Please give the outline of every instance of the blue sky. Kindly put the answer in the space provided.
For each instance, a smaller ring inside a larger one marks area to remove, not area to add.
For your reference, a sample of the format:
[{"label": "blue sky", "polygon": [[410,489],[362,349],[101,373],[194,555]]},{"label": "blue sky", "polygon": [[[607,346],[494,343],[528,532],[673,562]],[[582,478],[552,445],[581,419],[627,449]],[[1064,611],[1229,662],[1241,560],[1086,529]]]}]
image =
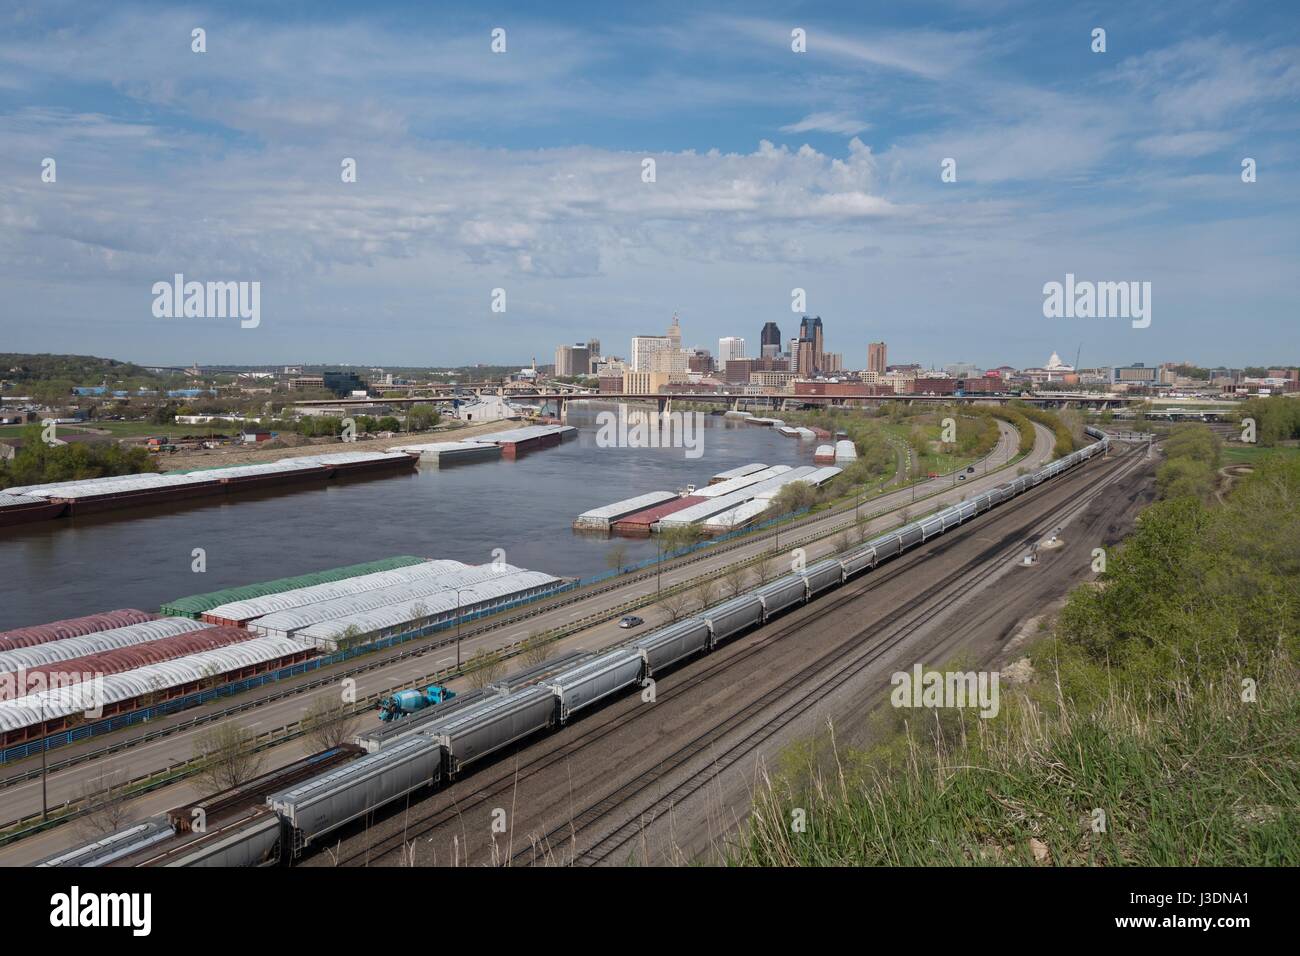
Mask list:
[{"label": "blue sky", "polygon": [[[892,362],[1038,365],[1054,350],[1085,365],[1163,360],[1235,365],[1298,362],[1296,274],[1300,248],[1300,7],[1293,3],[1090,3],[714,4],[91,4],[17,1],[0,8],[0,351],[82,352],[152,363],[352,362],[375,365],[550,362],[556,343],[600,337],[607,352],[626,355],[631,334],[661,331],[679,310],[686,344],[715,348],[719,336],[739,334],[755,345],[764,321],[795,332],[790,290],[800,288],[849,368],[863,367],[867,341],[887,340]],[[178,272],[193,280],[261,282],[261,325],[249,330],[228,319],[155,319],[150,287]],[[1086,280],[1152,282],[1152,325],[1139,330],[1123,319],[1044,319],[1042,286],[1069,273]],[[357,159],[358,182],[340,182],[342,158]],[[190,51],[192,28],[207,30],[207,53]],[[492,28],[506,29],[506,53],[489,51]],[[957,182],[940,182],[940,162],[956,159]],[[807,53],[790,51],[792,29],[807,31]],[[1241,182],[1242,158],[1257,161],[1258,181]],[[57,160],[57,182],[41,182],[43,158]],[[1090,51],[1093,28],[1106,29],[1106,53]],[[489,309],[494,288],[506,289],[506,313]],[[656,182],[640,178],[645,157],[656,160]]]}]

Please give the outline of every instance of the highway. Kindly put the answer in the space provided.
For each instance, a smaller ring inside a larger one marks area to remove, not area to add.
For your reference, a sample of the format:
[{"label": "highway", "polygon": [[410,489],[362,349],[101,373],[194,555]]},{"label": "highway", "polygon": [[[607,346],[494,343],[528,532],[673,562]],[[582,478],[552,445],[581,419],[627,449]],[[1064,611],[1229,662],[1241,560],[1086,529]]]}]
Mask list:
[{"label": "highway", "polygon": [[[1112,543],[1145,502],[1146,462],[1127,450],[1112,460],[1091,462],[1057,482],[983,515],[854,581],[657,678],[654,700],[627,693],[553,733],[527,741],[445,788],[341,831],[338,841],[305,858],[302,865],[532,865],[669,864],[718,859],[748,812],[751,790],[762,780],[763,767],[792,742],[826,733],[828,719],[843,730],[861,730],[888,689],[888,675],[918,663],[940,667],[958,652],[973,652],[980,667],[1002,655],[1016,627],[1001,611],[1039,609],[1090,572],[1091,547]],[[1026,547],[1059,529],[1066,546],[1047,551],[1032,569],[1016,566]],[[494,832],[491,823],[505,812],[506,832]],[[835,734],[842,745],[851,733]]]},{"label": "highway", "polygon": [[[363,664],[370,669],[355,674],[346,664],[254,691],[205,708],[195,708],[148,725],[50,752],[50,761],[61,761],[79,749],[98,748],[192,720],[195,716],[235,704],[258,705],[230,719],[254,733],[265,733],[295,722],[308,710],[316,694],[337,700],[339,680],[347,673],[355,679],[358,698],[415,682],[455,663],[457,649],[444,638],[424,643],[423,653],[387,663],[388,651]],[[47,777],[48,804],[53,808],[114,783],[137,779],[191,759],[197,737],[207,729],[200,726],[132,745],[107,757],[52,770]],[[911,518],[1007,481],[1009,476],[994,469],[1014,457],[1019,441],[1015,428],[1000,422],[1001,433],[986,475],[983,468],[960,483],[945,477],[879,497],[863,508],[863,513],[887,512],[869,522],[868,533],[875,534],[899,524],[898,510],[908,510]],[[467,628],[460,655],[466,660],[481,648],[497,648],[523,640],[533,633],[567,625],[589,615],[617,609],[634,597],[653,598],[657,580],[652,573],[625,582],[575,604],[566,604],[502,627],[477,633]],[[660,584],[665,588],[706,575],[717,578],[724,567],[772,551],[776,535],[765,533],[714,555],[705,549],[701,558],[665,565]],[[41,812],[41,779],[15,779],[15,775],[39,766],[39,758],[0,768],[0,820],[14,820]],[[838,531],[854,526],[854,510],[822,515],[801,528],[780,530],[781,548],[788,550],[814,534],[823,540],[803,545],[809,562],[832,551]],[[66,825],[0,849],[0,865],[15,865],[41,858],[80,839]],[[574,649],[594,650],[628,638],[612,618],[555,643],[552,654]],[[193,794],[189,784],[183,782],[130,801],[130,818],[141,818],[182,803]],[[286,763],[313,749],[299,738],[266,750],[264,769]],[[1049,460],[1055,439],[1049,430],[1037,425],[1035,445],[1023,466],[1036,467]],[[289,693],[297,686],[330,677],[329,685],[302,693]],[[662,622],[661,610],[639,611],[648,621],[643,630]],[[378,718],[371,711],[358,718],[362,731],[376,725]],[[449,681],[452,688],[465,689],[466,680]],[[911,500],[938,491],[935,497],[913,504]],[[415,643],[395,651],[409,654]]]}]

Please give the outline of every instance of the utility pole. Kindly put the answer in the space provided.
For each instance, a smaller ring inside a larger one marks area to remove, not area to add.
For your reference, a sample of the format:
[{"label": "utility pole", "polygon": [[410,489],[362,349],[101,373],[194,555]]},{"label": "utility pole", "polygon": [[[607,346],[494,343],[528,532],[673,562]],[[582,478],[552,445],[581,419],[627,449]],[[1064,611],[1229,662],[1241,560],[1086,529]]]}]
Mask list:
[{"label": "utility pole", "polygon": [[42,821],[48,820],[47,781],[47,758],[48,740],[45,712],[45,699],[42,695],[41,701],[42,736],[41,763],[42,803]]}]

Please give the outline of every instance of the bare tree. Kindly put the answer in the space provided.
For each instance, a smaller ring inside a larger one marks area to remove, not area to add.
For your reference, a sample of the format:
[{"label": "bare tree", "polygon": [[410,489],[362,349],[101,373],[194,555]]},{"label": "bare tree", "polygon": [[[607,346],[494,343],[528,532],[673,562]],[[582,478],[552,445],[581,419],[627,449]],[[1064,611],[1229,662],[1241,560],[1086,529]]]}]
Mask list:
[{"label": "bare tree", "polygon": [[194,745],[194,759],[199,767],[197,778],[207,793],[217,793],[237,786],[258,775],[263,757],[254,750],[254,734],[230,722],[221,722],[212,726],[198,737]]},{"label": "bare tree", "polygon": [[685,591],[672,591],[667,593],[659,600],[658,605],[664,612],[670,623],[675,622],[686,616],[690,605],[690,598]]},{"label": "bare tree", "polygon": [[776,559],[774,555],[768,554],[760,558],[754,567],[756,576],[760,584],[765,584],[775,578],[777,573],[776,564]]},{"label": "bare tree", "polygon": [[606,553],[605,560],[608,567],[613,570],[621,572],[627,562],[628,548],[625,542],[617,541],[610,545]]},{"label": "bare tree", "polygon": [[359,720],[352,707],[340,699],[335,700],[327,693],[315,698],[302,721],[303,730],[308,739],[321,750],[329,750],[351,741],[358,729]]},{"label": "bare tree", "polygon": [[743,593],[747,585],[749,576],[747,569],[740,565],[734,565],[726,572],[721,581],[721,587],[728,596],[733,598]]},{"label": "bare tree", "polygon": [[87,811],[78,821],[79,828],[87,840],[97,839],[120,829],[131,819],[127,800],[128,794],[124,771],[120,770],[102,771],[96,776],[88,779],[80,785],[78,794],[80,801]]},{"label": "bare tree", "polygon": [[499,676],[503,668],[504,662],[500,652],[481,648],[466,663],[465,672],[471,687],[475,689],[481,689],[485,687]]},{"label": "bare tree", "polygon": [[717,600],[719,587],[718,582],[713,577],[706,577],[693,589],[694,597],[699,609],[707,608]]},{"label": "bare tree", "polygon": [[542,663],[549,655],[550,650],[548,641],[544,633],[534,633],[530,634],[522,646],[522,657],[527,665],[536,665]]}]

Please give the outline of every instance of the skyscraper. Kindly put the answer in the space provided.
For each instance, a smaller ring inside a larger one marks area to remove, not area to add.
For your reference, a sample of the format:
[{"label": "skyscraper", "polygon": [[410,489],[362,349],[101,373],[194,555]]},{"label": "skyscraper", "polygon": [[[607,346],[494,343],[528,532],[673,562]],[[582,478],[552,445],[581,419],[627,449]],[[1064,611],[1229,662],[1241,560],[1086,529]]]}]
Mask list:
[{"label": "skyscraper", "polygon": [[719,368],[724,369],[728,360],[745,358],[745,340],[741,337],[724,337],[719,340],[718,361]]},{"label": "skyscraper", "polygon": [[884,376],[887,366],[887,348],[885,342],[874,342],[868,344],[867,370]]},{"label": "skyscraper", "polygon": [[800,375],[806,377],[815,375],[824,370],[823,331],[821,318],[805,316],[801,319],[798,350],[796,355],[791,357],[797,358],[797,369]]},{"label": "skyscraper", "polygon": [[681,332],[677,312],[673,314],[671,325],[668,330],[667,337],[669,341],[669,349],[678,350],[681,348]]},{"label": "skyscraper", "polygon": [[760,357],[769,358],[777,357],[781,351],[781,334],[779,328],[775,322],[770,321],[765,323],[760,334],[760,342],[761,348]]}]

